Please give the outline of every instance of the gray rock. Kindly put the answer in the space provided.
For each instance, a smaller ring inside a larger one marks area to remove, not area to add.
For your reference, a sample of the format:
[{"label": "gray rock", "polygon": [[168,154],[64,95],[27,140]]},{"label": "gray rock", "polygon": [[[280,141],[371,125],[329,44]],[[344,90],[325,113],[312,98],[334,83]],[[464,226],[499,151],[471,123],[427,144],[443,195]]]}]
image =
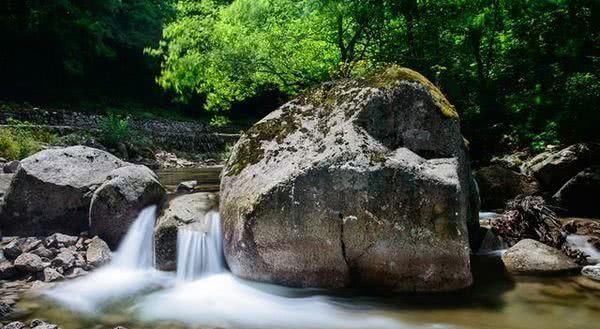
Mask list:
[{"label": "gray rock", "polygon": [[60,233],[55,233],[48,237],[44,240],[44,244],[49,248],[57,248],[73,246],[75,245],[78,239],[78,237],[64,234]]},{"label": "gray rock", "polygon": [[568,215],[579,216],[586,216],[596,218],[600,217],[600,207],[596,203],[600,194],[600,166],[596,166],[587,168],[576,175],[569,180],[554,194],[553,199],[561,208],[565,209]]},{"label": "gray rock", "polygon": [[89,219],[91,231],[98,235],[112,247],[116,247],[141,210],[147,206],[160,204],[166,197],[166,191],[159,182],[157,176],[148,168],[144,166],[135,166],[131,165],[114,170],[110,174],[107,181],[100,186],[95,192],[90,205]]},{"label": "gray rock", "polygon": [[31,273],[41,272],[45,267],[40,257],[34,254],[30,253],[23,253],[16,258],[14,262],[14,266],[20,271]]},{"label": "gray rock", "polygon": [[55,268],[59,268],[60,267],[64,269],[68,269],[74,266],[75,265],[76,257],[74,252],[68,249],[63,248],[59,253],[51,262],[51,266]]},{"label": "gray rock", "polygon": [[176,188],[176,192],[180,193],[185,192],[190,192],[194,190],[194,189],[198,184],[198,182],[196,181],[186,181],[178,184]]},{"label": "gray rock", "polygon": [[88,214],[91,195],[97,186],[103,183],[109,173],[115,169],[128,164],[106,152],[83,146],[74,146],[61,149],[48,149],[35,154],[21,161],[21,165],[5,195],[5,202],[0,215],[0,228],[4,234],[25,235],[38,235],[51,232],[78,233],[87,229],[88,225]]},{"label": "gray rock", "polygon": [[8,259],[13,260],[23,253],[28,252],[39,246],[41,244],[41,240],[33,237],[25,237],[23,238],[17,238],[10,241],[7,245],[3,247],[3,252],[4,256]]},{"label": "gray rock", "polygon": [[3,172],[7,174],[9,174],[16,173],[18,170],[20,166],[20,162],[18,160],[14,160],[7,163],[3,166]]},{"label": "gray rock", "polygon": [[212,193],[195,193],[191,194],[181,195],[172,199],[158,218],[155,230],[155,243],[156,265],[158,269],[166,271],[175,271],[176,257],[177,231],[179,227],[195,223],[200,222],[208,211],[217,208],[217,196]]},{"label": "gray rock", "polygon": [[85,270],[81,268],[77,267],[73,267],[65,272],[65,276],[69,279],[72,279],[81,276],[86,275],[88,272]]},{"label": "gray rock", "polygon": [[580,268],[573,260],[558,250],[542,243],[531,239],[525,239],[520,241],[509,249],[503,254],[502,259],[508,271],[517,274],[550,274],[574,271]]},{"label": "gray rock", "polygon": [[6,261],[0,261],[0,280],[9,280],[14,278],[18,276],[19,272],[16,267],[12,264],[12,262],[4,260]]},{"label": "gray rock", "polygon": [[39,247],[31,251],[31,253],[40,256],[41,258],[45,258],[50,259],[55,257],[56,253],[56,249],[53,248],[49,249],[43,246],[39,246]]},{"label": "gray rock", "polygon": [[540,154],[524,164],[521,169],[527,174],[532,175],[538,179],[547,192],[554,193],[572,177],[589,166],[600,164],[600,145],[596,144],[575,144],[558,151],[553,151]]},{"label": "gray rock", "polygon": [[517,152],[501,156],[493,157],[490,161],[491,164],[500,166],[504,168],[519,172],[521,167],[527,158],[529,154],[526,152]]},{"label": "gray rock", "polygon": [[528,195],[533,195],[540,192],[539,185],[535,178],[521,174],[509,169],[497,165],[493,165],[479,169],[475,173],[475,178],[478,184],[481,201],[481,208],[485,210],[490,210],[501,209],[505,207],[506,202],[521,194]]},{"label": "gray rock", "polygon": [[582,270],[582,275],[596,281],[600,281],[600,265],[595,265],[593,266],[585,266]]},{"label": "gray rock", "polygon": [[476,192],[470,188],[472,179],[457,114],[439,90],[417,72],[396,67],[391,67],[364,80],[328,83],[274,111],[245,132],[236,145],[222,175],[220,212],[222,217],[225,256],[231,271],[242,278],[294,286],[337,287],[352,285],[371,286],[399,291],[440,291],[464,288],[472,283],[469,257],[468,222],[479,227],[473,200]]},{"label": "gray rock", "polygon": [[18,321],[17,321],[15,321],[5,325],[2,329],[24,329],[28,327],[22,322]]},{"label": "gray rock", "polygon": [[86,256],[87,262],[91,265],[95,267],[108,263],[111,259],[112,256],[111,251],[107,244],[103,240],[96,236],[92,239],[88,246],[88,248],[86,252]]},{"label": "gray rock", "polygon": [[43,271],[43,281],[46,282],[51,282],[61,280],[63,279],[63,275],[54,269],[50,267],[46,267]]},{"label": "gray rock", "polygon": [[35,319],[30,322],[30,327],[33,329],[56,329],[60,328],[56,325],[52,324],[50,324],[42,320],[36,319]]}]

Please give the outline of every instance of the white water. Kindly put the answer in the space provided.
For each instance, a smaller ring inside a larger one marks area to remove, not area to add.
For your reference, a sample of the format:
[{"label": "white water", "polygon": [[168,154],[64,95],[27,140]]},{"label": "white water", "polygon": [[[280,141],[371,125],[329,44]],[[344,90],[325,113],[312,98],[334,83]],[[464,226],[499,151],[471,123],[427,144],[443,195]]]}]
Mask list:
[{"label": "white water", "polygon": [[570,234],[566,238],[568,245],[580,250],[587,256],[588,263],[592,264],[596,264],[600,262],[600,251],[598,250],[588,241],[589,237],[584,235]]},{"label": "white water", "polygon": [[153,230],[156,209],[152,207],[143,211],[128,232],[112,262],[104,268],[82,278],[62,284],[46,293],[49,298],[72,310],[87,314],[100,316],[114,303],[136,296],[131,307],[120,309],[141,322],[176,321],[192,326],[246,329],[397,329],[449,328],[444,325],[416,325],[408,324],[373,313],[369,308],[343,305],[325,296],[297,297],[302,290],[244,281],[226,271],[223,256],[219,215],[215,212],[208,213],[203,224],[204,230],[182,230],[178,232],[178,272],[176,277],[153,269]]},{"label": "white water", "polygon": [[166,285],[168,281],[166,275],[153,269],[154,249],[153,233],[155,220],[156,206],[151,206],[142,211],[129,230],[117,251],[113,256],[113,260],[105,267],[83,277],[61,284],[45,293],[47,297],[72,310],[85,313],[97,313],[103,307],[111,303],[139,293],[147,289]]},{"label": "white water", "polygon": [[204,226],[204,230],[196,230],[188,228],[179,228],[177,238],[177,279],[185,281],[190,281],[201,277],[207,275],[219,273],[225,270],[222,247],[222,240],[219,214],[214,211],[209,211],[205,217],[205,223],[200,223]]}]

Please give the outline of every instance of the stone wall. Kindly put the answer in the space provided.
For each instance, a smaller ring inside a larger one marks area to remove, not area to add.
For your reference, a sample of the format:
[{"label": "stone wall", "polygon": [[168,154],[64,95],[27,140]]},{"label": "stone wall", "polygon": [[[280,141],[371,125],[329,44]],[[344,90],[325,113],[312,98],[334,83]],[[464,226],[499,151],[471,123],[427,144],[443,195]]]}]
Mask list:
[{"label": "stone wall", "polygon": [[[224,149],[225,145],[235,143],[239,137],[239,131],[243,128],[238,126],[231,126],[217,129],[203,122],[195,121],[175,121],[159,119],[148,119],[130,118],[129,124],[132,129],[142,133],[153,141],[156,145],[169,150],[179,150],[193,152],[217,152]],[[51,110],[29,107],[10,108],[5,106],[0,109],[0,124],[4,125],[9,124],[9,119],[15,119],[21,121],[26,121],[33,125],[46,126],[61,134],[75,130],[95,131],[99,129],[102,115],[97,113],[75,112],[63,110]]]}]

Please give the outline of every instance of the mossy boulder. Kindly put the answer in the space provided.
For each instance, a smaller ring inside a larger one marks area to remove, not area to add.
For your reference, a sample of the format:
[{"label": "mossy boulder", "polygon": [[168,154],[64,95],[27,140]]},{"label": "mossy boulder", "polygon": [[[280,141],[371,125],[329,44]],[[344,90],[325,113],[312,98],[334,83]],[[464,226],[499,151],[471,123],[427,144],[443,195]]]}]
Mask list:
[{"label": "mossy boulder", "polygon": [[471,284],[467,220],[477,213],[477,195],[472,183],[465,144],[460,132],[460,122],[455,110],[437,88],[421,75],[409,69],[392,66],[363,79],[329,82],[308,92],[268,115],[242,135],[223,171],[220,210],[222,218],[225,257],[233,273],[244,278],[301,287],[341,287],[355,285],[405,291],[443,291],[463,288]]}]

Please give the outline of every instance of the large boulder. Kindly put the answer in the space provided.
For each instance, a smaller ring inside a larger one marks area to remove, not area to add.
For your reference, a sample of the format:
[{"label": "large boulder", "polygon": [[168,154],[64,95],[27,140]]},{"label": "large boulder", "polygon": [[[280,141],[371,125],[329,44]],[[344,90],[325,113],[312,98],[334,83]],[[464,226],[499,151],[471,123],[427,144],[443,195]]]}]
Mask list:
[{"label": "large boulder", "polygon": [[242,135],[223,171],[220,201],[226,260],[232,272],[242,278],[303,287],[339,287],[351,285],[371,286],[400,291],[439,291],[463,288],[471,284],[467,220],[477,220],[476,198],[466,152],[466,143],[460,133],[459,119],[454,109],[438,89],[417,72],[393,66],[365,79],[327,83],[284,105],[260,121]]},{"label": "large boulder", "polygon": [[0,228],[5,235],[41,235],[52,232],[59,231],[67,233],[78,233],[87,229],[88,225],[87,221],[90,201],[92,193],[105,179],[110,172],[127,164],[107,152],[83,146],[75,146],[61,149],[48,149],[35,154],[23,160],[6,193],[0,217]]},{"label": "large boulder", "polygon": [[158,218],[155,230],[155,253],[156,267],[161,270],[168,271],[172,271],[176,269],[177,239],[177,232],[179,228],[191,225],[201,222],[209,211],[217,208],[217,195],[212,193],[194,193],[175,197],[171,200],[162,212]]},{"label": "large boulder", "polygon": [[535,178],[521,174],[509,169],[496,165],[493,165],[479,169],[475,173],[475,178],[478,184],[481,201],[481,208],[487,210],[492,210],[505,208],[506,202],[521,194],[528,195],[533,195],[539,193],[539,185]]},{"label": "large boulder", "polygon": [[596,218],[600,217],[600,208],[596,203],[600,194],[600,166],[594,166],[581,171],[569,180],[553,195],[553,199],[567,214],[577,216],[587,216]]},{"label": "large boulder", "polygon": [[558,250],[535,240],[529,239],[525,239],[520,241],[505,252],[502,256],[502,260],[509,272],[517,274],[552,274],[568,272],[576,270],[580,268],[573,260]]},{"label": "large boulder", "polygon": [[166,196],[166,192],[154,172],[145,166],[137,165],[131,165],[116,169],[109,173],[107,179],[94,193],[90,205],[89,216],[90,230],[101,238],[114,248],[125,234],[131,224],[143,208],[161,203]]},{"label": "large boulder", "polygon": [[575,144],[557,151],[551,151],[543,153],[523,164],[522,169],[526,174],[532,175],[538,179],[546,191],[553,194],[571,178],[581,171],[590,166],[600,164],[600,144],[589,144],[581,143]]}]

